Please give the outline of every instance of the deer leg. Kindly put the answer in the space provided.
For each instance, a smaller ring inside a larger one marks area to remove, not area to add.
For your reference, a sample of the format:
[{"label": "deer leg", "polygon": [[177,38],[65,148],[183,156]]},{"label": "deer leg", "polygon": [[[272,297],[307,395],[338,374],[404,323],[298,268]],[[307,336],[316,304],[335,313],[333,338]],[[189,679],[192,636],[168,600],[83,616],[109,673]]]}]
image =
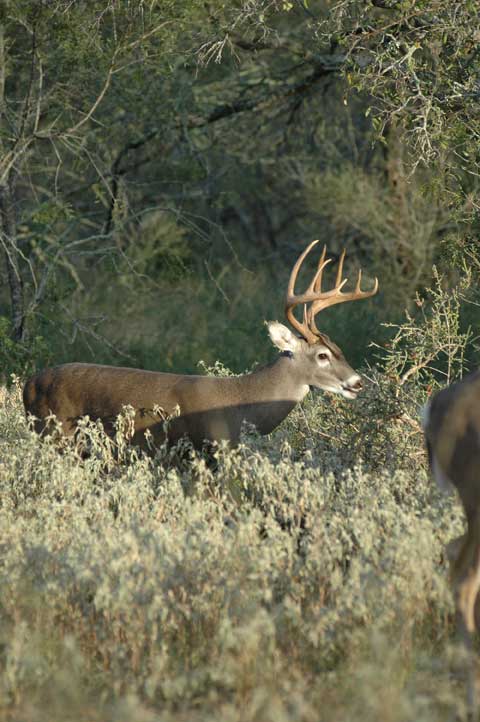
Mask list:
[{"label": "deer leg", "polygon": [[466,541],[467,535],[463,534],[461,536],[451,540],[446,544],[445,549],[445,554],[448,561],[452,568],[455,565],[456,561],[459,557],[462,549]]},{"label": "deer leg", "polygon": [[470,719],[478,719],[478,702],[476,690],[476,658],[473,641],[476,629],[475,620],[475,604],[480,587],[480,530],[476,522],[473,529],[469,527],[468,532],[464,539],[464,543],[453,570],[458,633],[466,651],[466,667],[467,703]]},{"label": "deer leg", "polygon": [[[453,571],[457,559],[458,559],[462,547],[466,541],[467,535],[463,534],[447,543],[445,550],[445,556],[448,561],[453,575]],[[475,628],[480,630],[480,596],[477,595],[475,606]]]}]

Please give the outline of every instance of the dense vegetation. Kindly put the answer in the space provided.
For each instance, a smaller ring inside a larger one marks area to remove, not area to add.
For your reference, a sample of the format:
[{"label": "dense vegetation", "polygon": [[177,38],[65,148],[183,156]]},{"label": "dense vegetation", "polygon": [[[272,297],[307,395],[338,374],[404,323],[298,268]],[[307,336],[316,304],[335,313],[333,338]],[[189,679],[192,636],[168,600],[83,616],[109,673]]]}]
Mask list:
[{"label": "dense vegetation", "polygon": [[[345,467],[345,454],[327,448],[338,440],[324,421],[333,414],[330,402],[309,402],[267,441],[250,438],[244,448],[217,451],[218,467],[213,474],[201,459],[182,469],[133,457],[118,465],[96,429],[87,429],[95,453],[81,465],[71,449],[62,454],[27,431],[19,396],[13,388],[0,409],[1,666],[0,707],[5,719],[49,722],[84,719],[141,720],[306,720],[439,720],[464,710],[461,679],[451,675],[458,663],[453,643],[453,620],[443,548],[446,542],[461,531],[461,512],[452,500],[441,499],[429,483],[422,465],[419,434],[409,434],[409,425],[395,418],[384,424],[384,435],[373,434],[364,441],[365,463],[357,445],[355,466]],[[343,437],[352,405],[336,406]],[[348,433],[353,444],[361,418],[349,418]],[[399,453],[391,454],[394,440]]]},{"label": "dense vegetation", "polygon": [[[0,7],[0,369],[5,387],[0,406],[0,714],[4,719],[223,720],[435,720],[464,715],[443,546],[463,525],[455,500],[440,498],[427,480],[418,411],[431,392],[476,365],[479,316],[480,43],[477,0],[148,0],[4,0]],[[116,454],[96,428],[85,427],[94,453],[81,464],[72,448],[61,453],[32,436],[23,417],[18,384],[35,367],[76,359],[181,371],[240,372],[273,355],[262,320],[282,317],[286,279],[294,259],[313,237],[325,241],[334,260],[346,246],[348,270],[361,265],[368,280],[378,275],[382,289],[376,299],[335,308],[317,321],[368,379],[366,389],[354,404],[323,394],[312,394],[269,439],[248,432],[240,450],[219,449],[215,473],[201,459],[172,467],[165,449],[153,461],[137,457],[118,437]]]}]

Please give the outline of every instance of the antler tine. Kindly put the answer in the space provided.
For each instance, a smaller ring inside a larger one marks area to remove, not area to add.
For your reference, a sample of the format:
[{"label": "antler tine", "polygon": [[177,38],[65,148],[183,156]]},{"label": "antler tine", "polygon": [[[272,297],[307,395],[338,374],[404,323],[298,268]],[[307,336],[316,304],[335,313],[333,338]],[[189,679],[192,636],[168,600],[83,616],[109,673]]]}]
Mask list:
[{"label": "antler tine", "polygon": [[308,315],[307,304],[304,304],[303,307],[303,323],[307,328],[308,326]]},{"label": "antler tine", "polygon": [[353,300],[357,300],[367,298],[373,296],[378,290],[378,280],[375,276],[374,282],[374,286],[372,290],[366,291],[361,291],[362,270],[359,268],[356,285],[354,291],[341,294],[342,298],[339,302],[343,302]]},{"label": "antler tine", "polygon": [[294,289],[298,274],[300,268],[305,258],[314,246],[320,241],[317,240],[313,240],[302,253],[297,260],[292,269],[289,280],[287,290],[287,297],[294,296]]},{"label": "antler tine", "polygon": [[321,293],[322,277],[324,268],[333,260],[330,258],[326,260],[326,244],[324,244],[321,255],[315,275],[309,287],[308,291],[316,293]]},{"label": "antler tine", "polygon": [[[340,256],[339,262],[336,279],[335,286],[336,287],[341,287],[341,280],[343,273],[343,266],[346,253],[346,249],[344,248]],[[345,279],[345,283],[346,281],[348,279]]]},{"label": "antler tine", "polygon": [[[333,260],[332,258],[327,259],[324,263],[324,261],[326,250],[326,246],[325,244],[319,264],[319,268],[315,277],[315,281],[314,290],[316,293],[321,292],[322,273],[323,269],[327,264]],[[339,263],[337,271],[335,284],[334,289],[342,288],[345,283],[349,280],[345,278],[343,282],[341,280],[343,272],[343,266],[346,253],[344,248],[339,259]]]},{"label": "antler tine", "polygon": [[[305,338],[309,344],[314,343],[316,339],[315,334],[309,329],[307,303],[313,301],[316,296],[313,290],[313,281],[305,294],[295,295],[295,286],[300,268],[304,260],[313,247],[318,243],[318,240],[313,240],[307,247],[298,258],[291,271],[287,288],[287,294],[285,302],[285,310],[286,316],[291,325]],[[300,303],[304,303],[303,318],[303,323],[297,320],[292,310]],[[326,249],[323,250],[322,257],[324,258]]]},{"label": "antler tine", "polygon": [[360,268],[358,272],[357,282],[354,293],[355,294],[354,301],[358,298],[367,298],[374,295],[378,290],[378,280],[375,276],[374,283],[374,287],[369,291],[361,291],[362,269]]},{"label": "antler tine", "polygon": [[357,282],[356,281],[355,292],[357,293],[361,292],[361,283],[362,275],[362,271],[361,267],[358,271]]}]

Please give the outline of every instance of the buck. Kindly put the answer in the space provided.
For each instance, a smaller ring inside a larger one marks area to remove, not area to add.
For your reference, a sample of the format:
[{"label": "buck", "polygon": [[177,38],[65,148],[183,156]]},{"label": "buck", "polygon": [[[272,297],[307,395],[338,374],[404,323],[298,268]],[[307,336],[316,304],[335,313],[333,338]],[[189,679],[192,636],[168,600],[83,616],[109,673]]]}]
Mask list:
[{"label": "buck", "polygon": [[465,514],[467,525],[467,532],[447,545],[447,555],[451,563],[451,584],[454,595],[459,636],[466,649],[467,703],[471,715],[477,720],[478,708],[473,640],[476,629],[475,608],[480,586],[480,371],[476,371],[437,393],[425,407],[423,424],[431,472],[441,489],[457,491]]},{"label": "buck", "polygon": [[[227,440],[234,444],[238,442],[243,421],[253,424],[262,435],[271,432],[305,396],[312,386],[353,399],[362,388],[362,379],[348,364],[340,348],[316,327],[315,318],[320,311],[337,304],[372,297],[378,290],[377,278],[371,291],[361,291],[361,269],[354,290],[350,292],[342,291],[348,279],[342,279],[345,251],[341,253],[334,288],[322,292],[322,274],[331,258],[327,258],[324,246],[315,275],[306,291],[297,295],[294,291],[298,273],[306,257],[318,241],[313,241],[300,256],[294,265],[289,279],[285,307],[287,319],[300,337],[278,322],[267,323],[271,341],[282,352],[274,362],[249,374],[224,378],[195,375],[183,375],[82,363],[71,363],[43,370],[26,381],[23,396],[26,413],[34,417],[35,429],[41,434],[50,432],[52,415],[60,422],[63,435],[73,436],[80,417],[87,416],[94,420],[100,419],[107,434],[113,435],[115,419],[125,406],[130,405],[135,411],[132,442],[147,449],[146,432],[155,445],[164,441],[174,442],[185,435],[198,449],[206,442]],[[303,322],[297,320],[293,309],[303,303]]]}]

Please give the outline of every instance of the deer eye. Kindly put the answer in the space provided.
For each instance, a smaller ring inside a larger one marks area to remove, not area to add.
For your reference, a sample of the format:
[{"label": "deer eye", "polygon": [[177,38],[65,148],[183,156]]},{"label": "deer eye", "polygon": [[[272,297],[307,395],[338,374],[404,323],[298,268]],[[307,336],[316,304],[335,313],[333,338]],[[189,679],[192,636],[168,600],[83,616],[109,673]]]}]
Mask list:
[{"label": "deer eye", "polygon": [[324,353],[320,352],[322,353],[317,354],[317,359],[320,361],[324,361],[329,359],[328,354]]}]

